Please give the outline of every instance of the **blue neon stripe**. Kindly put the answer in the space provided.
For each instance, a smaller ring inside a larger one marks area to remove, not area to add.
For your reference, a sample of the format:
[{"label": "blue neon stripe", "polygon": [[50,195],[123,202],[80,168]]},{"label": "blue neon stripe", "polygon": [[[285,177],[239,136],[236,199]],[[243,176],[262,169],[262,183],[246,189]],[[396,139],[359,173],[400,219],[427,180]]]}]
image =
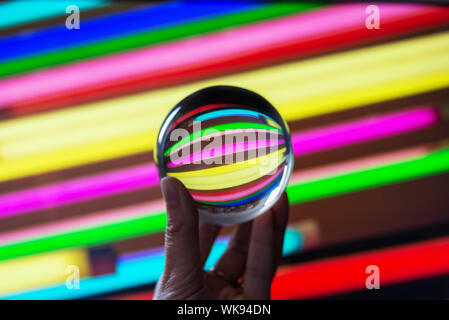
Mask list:
[{"label": "blue neon stripe", "polygon": [[220,110],[207,113],[206,113],[195,118],[194,121],[203,121],[220,117],[231,116],[247,116],[257,118],[262,117],[267,118],[274,121],[273,119],[261,113],[249,110],[239,109],[227,109],[223,110]]},{"label": "blue neon stripe", "polygon": [[[0,3],[0,28],[5,28],[15,26],[21,24],[32,22],[37,20],[66,15],[66,7],[70,5],[77,5],[82,10],[92,9],[103,6],[109,3],[109,0],[48,0],[44,1],[40,0],[18,0],[2,3]],[[65,17],[61,19],[61,23],[65,24]]]},{"label": "blue neon stripe", "polygon": [[[65,284],[48,287],[40,288],[36,290],[0,297],[4,299],[35,300],[60,299],[79,299],[98,295],[107,294],[112,292],[155,283],[163,271],[165,261],[163,253],[161,249],[148,250],[147,252],[120,258],[117,264],[116,273],[110,275],[106,275],[90,278],[81,279],[80,284],[80,289],[74,289],[70,290],[66,288]],[[295,253],[302,248],[304,244],[302,235],[296,230],[292,229],[288,229],[285,234],[283,252],[284,255]],[[226,248],[229,241],[229,237],[224,237],[217,240],[206,263],[205,269],[210,269],[218,260]]]},{"label": "blue neon stripe", "polygon": [[31,33],[16,35],[0,39],[0,61],[4,61],[22,57],[36,55],[42,53],[81,45],[124,35],[140,31],[147,31],[166,26],[179,24],[217,15],[230,13],[259,6],[260,4],[245,2],[213,2],[209,3],[192,1],[194,2],[172,2],[134,9],[121,13],[117,13],[104,17],[83,21],[81,16],[80,29],[66,29],[64,21],[61,26],[53,27]]}]

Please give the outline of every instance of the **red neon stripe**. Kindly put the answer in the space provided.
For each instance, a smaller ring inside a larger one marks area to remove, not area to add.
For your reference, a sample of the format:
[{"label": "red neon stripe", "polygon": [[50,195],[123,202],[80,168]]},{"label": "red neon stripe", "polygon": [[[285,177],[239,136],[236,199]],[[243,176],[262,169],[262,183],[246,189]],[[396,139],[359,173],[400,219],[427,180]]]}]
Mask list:
[{"label": "red neon stripe", "polygon": [[245,107],[243,106],[230,103],[217,103],[215,104],[211,104],[200,107],[186,114],[175,121],[167,131],[170,131],[179,124],[190,117],[201,112],[211,109],[227,106],[236,106]]},{"label": "red neon stripe", "polygon": [[253,52],[245,52],[244,54],[228,56],[225,60],[212,60],[187,65],[183,68],[176,68],[108,82],[97,85],[34,99],[11,105],[12,111],[18,114],[24,114],[41,110],[57,108],[122,95],[134,93],[139,91],[159,88],[198,80],[210,77],[242,71],[287,60],[302,58],[312,55],[362,44],[430,27],[447,24],[449,20],[449,10],[439,7],[434,7],[413,15],[409,15],[400,20],[382,21],[382,28],[375,30],[368,30],[363,26],[357,29],[337,30],[332,34],[327,34],[319,38],[307,38],[273,47],[269,47]]},{"label": "red neon stripe", "polygon": [[[362,290],[366,290],[365,282],[369,274],[364,273],[368,265],[375,265],[379,267],[380,287],[405,282],[449,274],[449,236],[441,238],[387,248],[352,254],[304,263],[293,267],[282,267],[277,273],[272,284],[272,299],[278,300],[289,299],[312,299]],[[135,294],[119,296],[114,299],[127,300],[145,300],[152,299],[153,295],[152,290]]]},{"label": "red neon stripe", "polygon": [[438,239],[367,252],[305,263],[295,267],[287,267],[279,271],[272,284],[272,299],[309,299],[361,290],[366,290],[365,281],[369,275],[365,273],[366,267],[370,265],[378,265],[380,272],[380,286],[388,285],[441,275],[449,273],[449,237]]}]

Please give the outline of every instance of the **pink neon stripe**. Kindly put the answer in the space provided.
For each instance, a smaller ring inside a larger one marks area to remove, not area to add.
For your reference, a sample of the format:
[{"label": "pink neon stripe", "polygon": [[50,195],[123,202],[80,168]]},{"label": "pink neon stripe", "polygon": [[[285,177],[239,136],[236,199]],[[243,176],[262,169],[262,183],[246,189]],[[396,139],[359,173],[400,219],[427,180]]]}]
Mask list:
[{"label": "pink neon stripe", "polygon": [[363,120],[349,122],[328,127],[310,130],[305,132],[297,133],[292,135],[292,140],[295,156],[297,156],[344,146],[348,145],[385,137],[423,128],[433,125],[438,121],[439,117],[437,109],[430,107],[421,107],[411,110],[398,112],[387,115],[371,117]]},{"label": "pink neon stripe", "polygon": [[221,156],[243,151],[254,150],[258,148],[262,148],[277,145],[284,143],[284,139],[275,139],[271,140],[258,140],[246,141],[233,144],[225,145],[219,147],[215,147],[210,149],[197,152],[178,159],[177,158],[176,163],[170,161],[167,165],[168,168],[171,168],[192,163],[197,161],[201,164],[201,161]]},{"label": "pink neon stripe", "polygon": [[[0,105],[4,106],[13,103],[47,95],[102,83],[123,78],[185,66],[194,63],[231,56],[286,42],[318,37],[350,28],[365,28],[366,4],[342,4],[310,12],[250,25],[236,29],[174,42],[133,51],[76,63],[13,77],[0,81]],[[383,20],[398,18],[423,11],[428,7],[420,5],[386,4],[378,4]]]},{"label": "pink neon stripe", "polygon": [[122,221],[126,219],[137,218],[141,216],[146,216],[153,212],[164,209],[165,205],[162,199],[131,207],[121,208],[117,210],[109,211],[83,217],[47,224],[40,226],[21,229],[6,233],[0,235],[0,242],[3,246],[8,243],[12,243],[26,239],[40,238],[46,236],[63,233],[70,231],[85,229],[116,222]]},{"label": "pink neon stripe", "polygon": [[236,193],[219,196],[213,195],[214,196],[202,195],[194,195],[193,198],[198,201],[213,202],[229,201],[230,200],[239,199],[249,195],[256,192],[256,191],[260,190],[268,185],[277,178],[283,169],[281,166],[276,173],[271,176],[261,184],[259,184]]},{"label": "pink neon stripe", "polygon": [[[157,186],[158,182],[157,167],[153,164],[140,166],[89,177],[13,193],[0,196],[0,218],[8,217],[33,211],[115,194],[136,190],[141,188]],[[420,107],[415,109],[346,123],[324,128],[316,129],[301,133],[294,134],[291,139],[295,156],[303,155],[308,153],[321,151],[356,143],[364,142],[431,126],[437,122],[439,117],[437,109],[430,107]]]},{"label": "pink neon stripe", "polygon": [[[262,133],[275,134],[271,131],[266,129],[232,129],[232,133],[234,134],[247,133],[254,133],[259,134],[257,133]],[[227,134],[226,133],[225,131],[222,131],[207,135],[203,136],[195,139],[188,143],[193,144],[198,142],[201,140],[208,140],[215,137],[223,135]],[[168,156],[169,156],[177,152],[186,146],[185,144],[184,144],[171,151]],[[277,132],[274,133],[277,134]]]},{"label": "pink neon stripe", "polygon": [[317,179],[346,173],[370,168],[397,162],[404,160],[412,159],[424,156],[429,153],[429,148],[425,146],[421,146],[374,156],[370,156],[358,159],[316,168],[314,168],[292,174],[290,178],[290,183],[304,182]]},{"label": "pink neon stripe", "polygon": [[156,166],[152,163],[147,165],[139,166],[102,174],[37,188],[4,195],[0,197],[0,218],[4,218],[28,212],[71,203],[83,201],[94,198],[121,193],[158,185],[158,174]]}]

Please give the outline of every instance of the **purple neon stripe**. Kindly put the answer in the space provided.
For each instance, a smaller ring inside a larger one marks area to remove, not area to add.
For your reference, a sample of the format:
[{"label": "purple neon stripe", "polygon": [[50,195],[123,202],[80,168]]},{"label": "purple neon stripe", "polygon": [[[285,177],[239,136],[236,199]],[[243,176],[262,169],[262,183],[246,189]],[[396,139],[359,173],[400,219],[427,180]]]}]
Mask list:
[{"label": "purple neon stripe", "polygon": [[233,144],[225,145],[219,147],[215,147],[210,149],[197,152],[178,159],[174,162],[169,162],[167,165],[168,168],[178,167],[179,166],[189,164],[196,162],[201,162],[201,161],[225,155],[232,154],[236,152],[246,151],[253,150],[260,148],[269,147],[277,145],[284,143],[284,139],[274,139],[270,140],[258,140],[246,141]]},{"label": "purple neon stripe", "polygon": [[371,117],[363,120],[349,122],[328,127],[310,130],[305,132],[297,133],[292,135],[292,142],[295,156],[297,156],[326,150],[362,142],[378,139],[427,127],[435,124],[439,118],[438,110],[428,106],[406,111],[397,112],[387,115]]},{"label": "purple neon stripe", "polygon": [[[29,212],[87,200],[158,185],[158,178],[157,169],[154,163],[88,177],[12,193],[0,196],[0,218],[8,217]],[[295,156],[316,152],[381,138],[424,128],[431,126],[438,122],[439,116],[438,110],[429,106],[424,106],[410,110],[355,121],[324,128],[316,129],[292,135],[292,144]]]},{"label": "purple neon stripe", "polygon": [[156,166],[153,163],[107,173],[78,179],[37,188],[4,195],[0,197],[0,218],[4,218],[28,212],[87,200],[104,196],[112,195],[158,185],[158,175]]}]

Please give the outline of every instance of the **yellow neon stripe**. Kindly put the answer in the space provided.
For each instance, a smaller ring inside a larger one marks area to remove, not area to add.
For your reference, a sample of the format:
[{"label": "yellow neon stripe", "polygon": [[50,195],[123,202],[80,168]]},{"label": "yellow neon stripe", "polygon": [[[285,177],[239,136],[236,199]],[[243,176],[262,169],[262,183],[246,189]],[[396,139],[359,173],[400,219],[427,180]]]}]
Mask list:
[{"label": "yellow neon stripe", "polygon": [[286,158],[284,154],[285,148],[281,149],[281,150],[259,158],[253,164],[250,159],[243,162],[233,164],[225,165],[218,167],[195,171],[170,173],[168,175],[180,179],[187,188],[197,190],[214,190],[233,187],[254,181],[272,172],[273,173]]},{"label": "yellow neon stripe", "polygon": [[71,250],[57,251],[29,256],[13,259],[0,262],[0,294],[10,293],[23,290],[60,283],[64,283],[74,272],[67,266],[77,266],[79,269],[79,274],[80,278],[86,277],[90,275],[90,267],[88,254],[85,249],[75,249]]},{"label": "yellow neon stripe", "polygon": [[[229,84],[241,86],[260,92],[271,101],[288,121],[329,112],[352,108],[360,105],[427,91],[449,85],[449,31],[440,34],[349,52],[287,64],[201,82],[90,104],[75,108],[5,122],[0,125],[0,144],[1,148],[0,181],[31,174],[54,170],[150,150],[161,122],[170,108],[185,95],[202,87],[217,84]],[[47,154],[36,154],[48,150]],[[53,161],[55,156],[59,161]]]}]

